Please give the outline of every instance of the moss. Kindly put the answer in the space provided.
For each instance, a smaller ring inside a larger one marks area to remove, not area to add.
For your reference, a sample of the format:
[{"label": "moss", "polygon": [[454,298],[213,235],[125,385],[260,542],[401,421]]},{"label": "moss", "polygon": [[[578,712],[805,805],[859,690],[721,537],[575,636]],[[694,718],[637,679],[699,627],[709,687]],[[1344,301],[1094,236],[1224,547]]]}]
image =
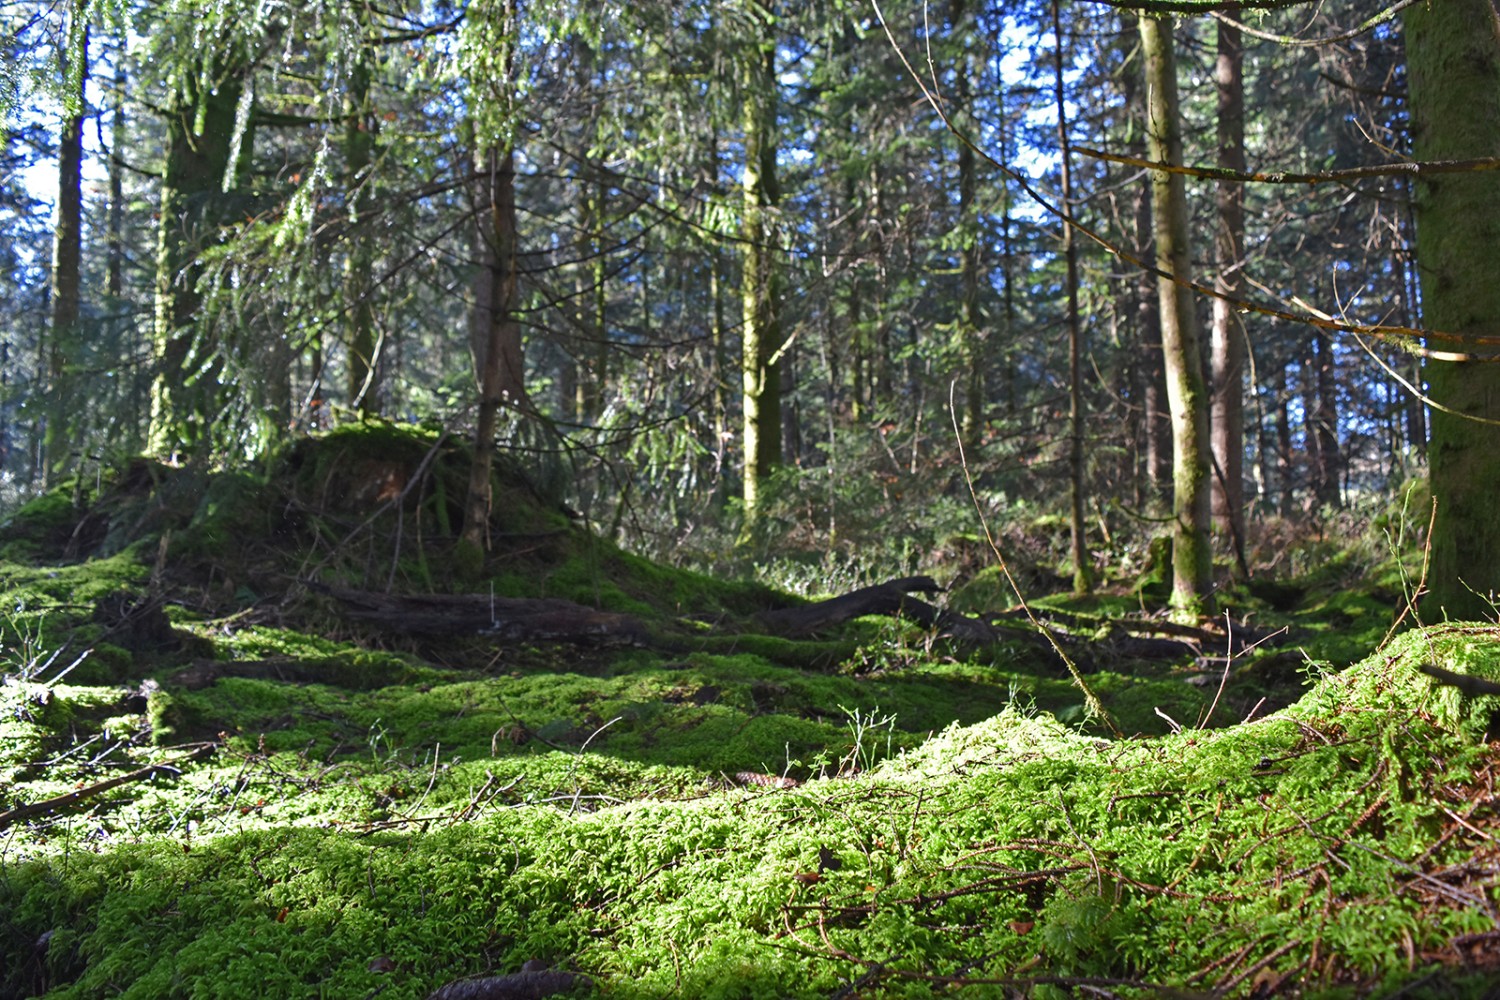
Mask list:
[{"label": "moss", "polygon": [[[117,834],[86,849],[59,827],[8,860],[0,900],[10,916],[2,947],[17,956],[47,930],[62,929],[51,996],[94,996],[110,987],[142,994],[229,995],[252,989],[337,996],[421,996],[443,981],[536,958],[586,970],[610,996],[825,996],[873,965],[848,965],[835,954],[882,963],[881,996],[927,996],[926,976],[1114,976],[1173,986],[1228,955],[1280,971],[1303,969],[1314,945],[1337,957],[1336,976],[1404,983],[1406,949],[1431,950],[1487,921],[1482,911],[1419,905],[1405,869],[1383,858],[1417,858],[1441,814],[1432,783],[1473,769],[1489,750],[1474,738],[1490,706],[1465,704],[1412,669],[1435,649],[1449,667],[1500,677],[1490,626],[1408,636],[1357,668],[1326,678],[1294,709],[1248,726],[1119,743],[1082,736],[1049,716],[1009,708],[970,726],[953,726],[854,778],[810,782],[796,789],[713,791],[698,767],[629,761],[650,733],[668,734],[700,707],[696,730],[712,729],[758,702],[753,687],[777,676],[783,702],[848,693],[854,678],[806,678],[806,691],[758,658],[696,656],[680,669],[650,671],[642,654],[615,662],[613,678],[586,678],[549,694],[540,678],[504,678],[504,698],[521,717],[565,708],[622,718],[583,754],[546,750],[466,758],[473,741],[459,739],[439,753],[402,749],[423,718],[458,724],[483,713],[489,681],[437,687],[425,708],[421,692],[374,691],[383,720],[407,729],[370,730],[361,750],[334,766],[293,750],[261,754],[250,744],[178,780],[136,790],[132,841]],[[269,714],[298,705],[304,720],[358,701],[348,692],[240,680],[215,686],[246,709]],[[789,715],[744,717],[781,741],[803,732]],[[7,962],[7,992],[34,993],[34,965]],[[1322,859],[1326,884],[1285,875]],[[1302,989],[1316,993],[1323,971],[1302,972]],[[1322,914],[1316,940],[1306,933],[1306,909]],[[720,696],[697,707],[692,696],[712,683]],[[383,956],[395,969],[370,971]]]}]

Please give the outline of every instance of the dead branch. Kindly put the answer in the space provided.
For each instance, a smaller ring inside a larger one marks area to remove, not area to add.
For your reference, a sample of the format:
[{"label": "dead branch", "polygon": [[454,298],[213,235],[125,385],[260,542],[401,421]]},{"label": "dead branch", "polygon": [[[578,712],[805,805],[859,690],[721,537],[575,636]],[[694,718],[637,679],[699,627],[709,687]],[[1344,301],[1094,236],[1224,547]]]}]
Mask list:
[{"label": "dead branch", "polygon": [[204,744],[191,752],[173,761],[150,765],[73,791],[53,798],[17,806],[0,814],[0,830],[16,822],[34,816],[54,812],[73,807],[116,787],[150,778],[159,772],[174,776],[179,773],[179,765],[209,756],[216,748],[217,744]]}]

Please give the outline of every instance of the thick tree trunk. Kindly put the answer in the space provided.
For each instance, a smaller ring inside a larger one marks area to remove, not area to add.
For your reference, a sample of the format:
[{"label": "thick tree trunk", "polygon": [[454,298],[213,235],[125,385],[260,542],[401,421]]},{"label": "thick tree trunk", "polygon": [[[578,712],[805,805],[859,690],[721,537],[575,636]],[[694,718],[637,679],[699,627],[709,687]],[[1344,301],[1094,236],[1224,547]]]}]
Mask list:
[{"label": "thick tree trunk", "polygon": [[47,363],[48,398],[44,472],[49,486],[59,480],[70,466],[72,436],[69,415],[77,409],[70,374],[71,355],[79,338],[82,205],[82,133],[85,109],[84,87],[88,69],[88,33],[86,4],[80,4],[71,14],[69,48],[63,60],[69,107],[63,119],[59,140],[58,186],[50,288],[52,310]]},{"label": "thick tree trunk", "polygon": [[203,271],[197,255],[217,239],[226,180],[233,186],[240,166],[248,162],[248,142],[242,144],[240,162],[231,174],[231,154],[245,66],[232,54],[214,57],[213,85],[200,94],[198,75],[188,73],[186,91],[175,95],[167,119],[167,150],[160,207],[160,226],[156,262],[154,334],[155,371],[152,392],[148,450],[157,455],[192,454],[205,448],[208,442],[216,379],[212,344],[195,342],[196,324],[203,298],[197,286]]},{"label": "thick tree trunk", "polygon": [[[1444,408],[1431,413],[1430,476],[1437,512],[1431,539],[1430,604],[1452,618],[1495,618],[1491,595],[1500,590],[1500,521],[1494,514],[1500,487],[1500,365],[1494,364],[1494,349],[1466,338],[1500,336],[1500,281],[1496,278],[1495,254],[1500,242],[1500,173],[1445,174],[1419,183],[1416,202],[1417,252],[1425,326],[1454,335],[1429,345],[1446,355],[1428,363],[1430,394]],[[1500,156],[1500,17],[1490,0],[1447,0],[1408,8],[1404,14],[1414,154],[1421,161]]]},{"label": "thick tree trunk", "polygon": [[[1216,528],[1226,536],[1244,566],[1244,387],[1246,343],[1238,314],[1227,300],[1215,298],[1212,304],[1211,344],[1212,402],[1210,421],[1215,471],[1212,484],[1212,514]],[[1218,166],[1230,170],[1245,171],[1243,61],[1240,29],[1221,21],[1217,26],[1216,82],[1218,94]],[[1217,223],[1215,245],[1216,264],[1215,290],[1228,296],[1240,296],[1244,230],[1243,185],[1221,180],[1216,189]]]},{"label": "thick tree trunk", "polygon": [[518,290],[514,150],[492,150],[480,157],[480,224],[478,238],[481,264],[474,283],[474,300],[470,315],[470,336],[473,349],[479,394],[478,416],[461,539],[471,552],[488,551],[488,527],[491,508],[491,474],[500,410],[525,406],[523,347],[520,325],[516,313]]},{"label": "thick tree trunk", "polygon": [[[1174,618],[1192,622],[1211,611],[1210,497],[1208,403],[1201,358],[1197,320],[1191,291],[1177,280],[1191,280],[1185,188],[1181,175],[1156,170],[1152,174],[1157,269],[1166,273],[1157,280],[1163,351],[1173,439],[1173,586],[1170,603]],[[1140,30],[1146,69],[1148,143],[1152,159],[1174,165],[1183,162],[1171,18],[1140,17]]]},{"label": "thick tree trunk", "polygon": [[760,33],[749,45],[743,94],[744,142],[742,236],[743,243],[742,310],[743,506],[747,526],[757,519],[764,480],[781,460],[782,430],[779,352],[781,341],[776,284],[774,212],[779,199],[776,178],[776,100],[774,6],[754,1]]}]

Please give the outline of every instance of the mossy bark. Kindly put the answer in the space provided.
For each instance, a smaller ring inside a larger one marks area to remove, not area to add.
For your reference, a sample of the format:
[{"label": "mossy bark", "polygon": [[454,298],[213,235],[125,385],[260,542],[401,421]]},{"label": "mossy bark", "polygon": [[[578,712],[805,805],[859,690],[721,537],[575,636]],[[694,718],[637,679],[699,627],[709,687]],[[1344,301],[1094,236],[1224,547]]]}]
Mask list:
[{"label": "mossy bark", "polygon": [[[1425,326],[1451,335],[1434,339],[1430,346],[1441,353],[1426,365],[1431,396],[1441,408],[1432,410],[1430,476],[1437,509],[1431,540],[1430,603],[1454,618],[1495,617],[1495,606],[1487,596],[1500,590],[1500,522],[1493,513],[1500,490],[1500,378],[1495,349],[1478,338],[1500,336],[1500,174],[1491,171],[1440,175],[1420,181],[1416,192],[1417,258]],[[1404,13],[1414,152],[1420,162],[1500,156],[1500,16],[1488,0],[1448,0],[1440,4],[1419,4]]]},{"label": "mossy bark", "polygon": [[[167,153],[162,185],[155,285],[154,340],[155,375],[152,387],[148,449],[153,455],[191,454],[207,446],[216,380],[212,367],[213,345],[196,342],[203,298],[198,286],[202,271],[198,253],[216,240],[224,208],[224,192],[235,185],[230,162],[245,67],[237,53],[221,53],[214,57],[213,85],[203,86],[197,75],[190,75],[184,91],[175,95],[167,117]],[[248,162],[248,141],[242,141],[240,167]]]},{"label": "mossy bark", "polygon": [[[1191,293],[1185,282],[1191,279],[1185,188],[1182,175],[1155,170],[1152,175],[1156,259],[1161,332],[1173,445],[1173,585],[1170,603],[1174,619],[1192,621],[1212,611],[1211,587],[1209,438],[1207,389],[1203,372],[1198,324]],[[1179,165],[1183,161],[1171,18],[1140,17],[1140,30],[1146,73],[1148,146],[1152,160]]]},{"label": "mossy bark", "polygon": [[775,211],[779,199],[775,171],[776,147],[775,6],[758,2],[753,5],[757,33],[748,46],[743,87],[744,159],[741,235],[743,247],[742,312],[743,505],[747,525],[757,518],[763,481],[781,460],[781,393],[778,354],[781,342],[775,273]]}]

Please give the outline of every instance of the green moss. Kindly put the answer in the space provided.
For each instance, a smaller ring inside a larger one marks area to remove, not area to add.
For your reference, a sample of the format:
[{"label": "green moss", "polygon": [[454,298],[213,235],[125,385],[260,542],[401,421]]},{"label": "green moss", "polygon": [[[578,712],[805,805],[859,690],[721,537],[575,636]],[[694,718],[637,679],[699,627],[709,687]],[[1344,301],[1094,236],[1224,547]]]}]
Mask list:
[{"label": "green moss", "polygon": [[[882,996],[927,996],[926,976],[1116,976],[1175,986],[1226,955],[1279,970],[1301,970],[1314,946],[1339,957],[1338,974],[1377,982],[1417,953],[1484,926],[1483,912],[1458,906],[1420,908],[1400,859],[1419,857],[1441,813],[1433,782],[1454,780],[1490,751],[1473,737],[1487,711],[1435,687],[1411,666],[1436,648],[1448,667],[1500,676],[1490,627],[1408,636],[1358,668],[1327,678],[1292,710],[1245,727],[1118,743],[1082,736],[1050,717],[1008,709],[970,726],[954,726],[855,778],[815,781],[794,789],[713,791],[699,766],[632,763],[650,733],[671,733],[705,684],[721,688],[694,728],[714,730],[756,702],[752,687],[778,669],[754,658],[694,657],[686,667],[652,673],[642,660],[618,660],[614,677],[579,679],[549,693],[536,677],[440,686],[425,707],[420,693],[374,692],[384,719],[416,729],[421,718],[461,727],[497,683],[518,715],[559,710],[620,717],[581,754],[549,750],[465,760],[466,739],[412,755],[373,730],[363,749],[333,768],[302,752],[234,752],[179,781],[137,791],[135,823],[161,824],[137,844],[117,839],[62,853],[58,827],[45,859],[7,862],[0,899],[10,916],[3,947],[15,955],[48,929],[67,929],[53,967],[66,978],[49,996],[94,996],[110,987],[143,994],[226,995],[253,989],[354,997],[374,990],[414,998],[463,973],[513,970],[530,957],[586,970],[610,996],[825,996],[867,968],[830,959],[827,947],[911,976],[882,979]],[[215,686],[248,710],[319,715],[359,700],[348,693],[227,680]],[[740,716],[768,733],[748,743],[796,740],[801,732],[792,716]],[[787,683],[778,698],[845,693],[853,678],[816,677],[804,693]],[[8,992],[28,993],[30,964],[7,962]],[[1322,874],[1313,882],[1286,874],[1311,864]],[[376,957],[390,958],[394,971],[371,972]],[[1302,988],[1316,993],[1321,972],[1309,972]],[[654,789],[686,800],[648,802]],[[1323,914],[1309,936],[1306,911]]]}]

